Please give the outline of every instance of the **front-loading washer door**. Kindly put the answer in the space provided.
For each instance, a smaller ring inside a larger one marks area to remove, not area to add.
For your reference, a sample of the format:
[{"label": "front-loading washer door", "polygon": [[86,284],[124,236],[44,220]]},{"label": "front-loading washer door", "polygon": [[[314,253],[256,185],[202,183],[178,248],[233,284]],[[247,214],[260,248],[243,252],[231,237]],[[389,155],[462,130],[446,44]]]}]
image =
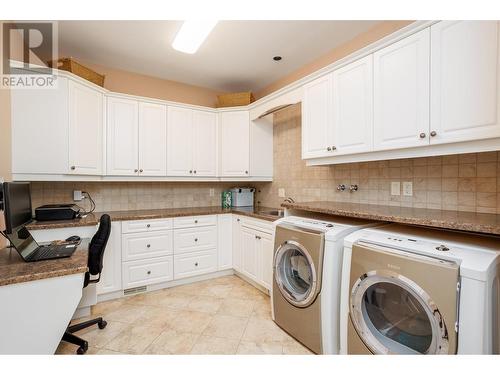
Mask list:
[{"label": "front-loading washer door", "polygon": [[[452,263],[420,256],[400,256],[381,252],[371,249],[379,263],[361,271],[351,288],[350,305],[350,314],[355,330],[368,349],[374,354],[447,354],[454,351],[455,333],[455,314],[448,313],[446,317],[454,319],[448,322],[440,309],[457,310],[456,285],[458,278],[458,266]],[[434,299],[428,294],[438,289],[446,288],[448,286],[452,288],[448,290],[449,302],[442,306]],[[424,287],[415,281],[417,275],[422,279],[434,278],[434,288]],[[439,271],[446,272],[454,283],[439,284]],[[367,263],[371,263],[369,258],[363,257]],[[454,338],[450,344],[450,335]]]},{"label": "front-loading washer door", "polygon": [[283,297],[290,303],[298,307],[306,307],[313,303],[318,293],[318,277],[313,259],[305,247],[298,242],[291,240],[287,240],[282,243],[276,251],[274,261],[274,274],[276,283]]}]

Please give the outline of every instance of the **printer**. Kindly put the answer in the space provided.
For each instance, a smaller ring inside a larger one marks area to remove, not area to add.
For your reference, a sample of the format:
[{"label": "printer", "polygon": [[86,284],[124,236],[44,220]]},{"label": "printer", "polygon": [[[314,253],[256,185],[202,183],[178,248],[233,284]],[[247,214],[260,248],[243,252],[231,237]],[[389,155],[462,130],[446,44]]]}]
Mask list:
[{"label": "printer", "polygon": [[46,221],[67,220],[71,220],[80,217],[81,208],[74,204],[51,204],[38,207],[35,210],[35,219],[38,221]]}]

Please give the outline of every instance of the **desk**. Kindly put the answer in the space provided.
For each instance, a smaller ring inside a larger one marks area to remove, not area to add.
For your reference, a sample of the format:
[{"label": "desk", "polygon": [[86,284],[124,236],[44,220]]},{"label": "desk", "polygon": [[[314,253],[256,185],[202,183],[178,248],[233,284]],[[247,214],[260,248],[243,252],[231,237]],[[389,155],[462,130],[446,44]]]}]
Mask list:
[{"label": "desk", "polygon": [[0,249],[0,354],[53,354],[82,297],[83,279],[87,270],[88,254],[88,241],[83,241],[72,256],[68,258],[35,262],[24,262],[15,249]]}]

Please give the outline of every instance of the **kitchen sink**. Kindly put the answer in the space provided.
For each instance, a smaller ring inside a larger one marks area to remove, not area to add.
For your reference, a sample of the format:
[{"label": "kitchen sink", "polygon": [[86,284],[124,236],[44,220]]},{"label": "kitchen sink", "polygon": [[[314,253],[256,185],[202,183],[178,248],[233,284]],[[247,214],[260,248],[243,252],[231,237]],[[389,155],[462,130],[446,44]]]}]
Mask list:
[{"label": "kitchen sink", "polygon": [[265,210],[257,211],[258,214],[263,215],[270,216],[274,216],[279,218],[284,217],[284,210],[280,210],[282,209],[278,210]]}]

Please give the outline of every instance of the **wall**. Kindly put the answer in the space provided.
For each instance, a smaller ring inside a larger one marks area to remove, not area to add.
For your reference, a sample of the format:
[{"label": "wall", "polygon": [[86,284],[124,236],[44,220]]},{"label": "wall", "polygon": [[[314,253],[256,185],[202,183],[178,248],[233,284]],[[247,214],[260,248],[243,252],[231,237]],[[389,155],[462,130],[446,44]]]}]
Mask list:
[{"label": "wall", "polygon": [[[73,190],[81,190],[90,192],[96,204],[96,212],[142,209],[218,206],[221,204],[221,192],[238,184],[232,183],[204,182],[193,183],[189,182],[175,183],[165,182],[43,182],[32,182],[32,203],[34,208],[43,204],[60,203],[73,203]],[[88,210],[88,202],[84,201],[78,203]],[[214,195],[210,197],[210,189],[214,189]]]},{"label": "wall", "polygon": [[332,50],[327,54],[303,66],[291,73],[272,83],[254,94],[255,98],[259,99],[287,85],[341,59],[358,50],[410,24],[415,21],[384,21],[365,32],[360,34],[354,38]]},{"label": "wall", "polygon": [[[274,119],[274,182],[257,184],[259,191],[257,200],[267,206],[278,207],[283,200],[278,195],[278,188],[284,188],[287,196],[291,196],[297,201],[316,201],[321,200],[377,204],[386,205],[495,213],[500,213],[500,152],[494,152],[372,162],[354,163],[330,166],[306,167],[305,161],[301,160],[301,108],[299,104],[289,109],[276,114]],[[390,195],[390,181],[413,181],[413,197],[408,197]],[[354,193],[336,191],[336,186],[341,183],[346,185],[359,184],[359,191]]]},{"label": "wall", "polygon": [[77,60],[100,74],[105,74],[104,87],[115,92],[179,102],[209,107],[215,107],[217,102],[217,96],[220,92],[207,88],[200,87],[140,74],[130,72],[94,64],[86,61]]}]

